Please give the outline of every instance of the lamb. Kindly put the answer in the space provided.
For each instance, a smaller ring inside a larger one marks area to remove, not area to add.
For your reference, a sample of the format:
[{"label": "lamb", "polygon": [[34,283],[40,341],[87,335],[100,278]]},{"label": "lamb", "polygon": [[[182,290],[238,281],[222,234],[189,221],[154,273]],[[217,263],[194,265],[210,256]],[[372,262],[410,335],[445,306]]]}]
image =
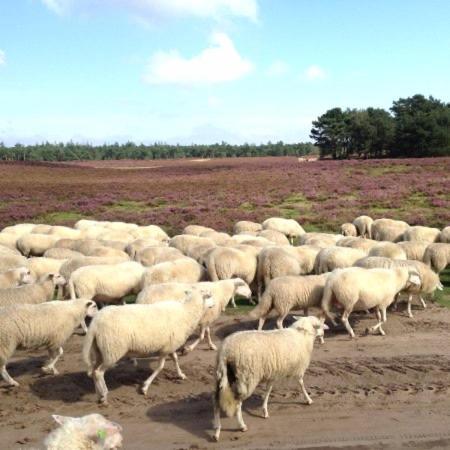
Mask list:
[{"label": "lamb", "polygon": [[53,419],[61,426],[49,434],[45,440],[44,444],[46,450],[113,450],[122,447],[122,427],[117,423],[107,420],[101,414],[94,413],[79,418],[56,415],[52,415]]},{"label": "lamb", "polygon": [[355,266],[366,268],[383,268],[406,267],[412,270],[416,270],[419,274],[421,281],[421,285],[419,286],[412,285],[402,291],[408,295],[407,315],[411,318],[413,317],[411,310],[412,299],[413,295],[418,295],[420,301],[424,309],[426,308],[426,304],[422,296],[422,295],[433,294],[436,289],[442,290],[443,286],[440,281],[438,275],[430,269],[427,265],[422,262],[413,260],[395,260],[383,257],[368,257],[360,260],[355,263]]},{"label": "lamb", "polygon": [[257,236],[262,237],[278,245],[288,246],[291,244],[290,243],[287,237],[282,233],[276,230],[268,229],[259,232]]},{"label": "lamb", "polygon": [[47,249],[54,247],[59,238],[59,237],[53,235],[33,233],[22,235],[17,241],[17,247],[24,256],[42,256]]},{"label": "lamb", "polygon": [[341,225],[340,229],[343,236],[350,236],[355,237],[358,235],[356,226],[352,223],[345,223]]},{"label": "lamb", "polygon": [[201,281],[206,279],[206,272],[204,268],[194,260],[192,258],[184,257],[182,258],[171,261],[159,263],[145,270],[142,277],[141,288],[142,288],[150,284],[154,284],[170,282],[193,283]]},{"label": "lamb", "polygon": [[404,232],[403,239],[406,241],[425,241],[431,243],[438,242],[441,233],[438,228],[434,228],[422,226],[411,226]]},{"label": "lamb", "polygon": [[353,237],[349,236],[341,238],[337,241],[336,246],[345,247],[355,248],[367,251],[368,252],[373,246],[378,244],[378,241],[366,238],[358,237]]},{"label": "lamb", "polygon": [[292,276],[281,276],[270,281],[266,288],[259,304],[251,311],[250,317],[259,319],[258,330],[262,330],[264,324],[267,317],[272,310],[277,311],[277,328],[283,328],[283,321],[292,309],[298,309],[303,308],[305,316],[308,316],[308,307],[319,307],[323,296],[323,291],[328,274],[320,275]]},{"label": "lamb", "polygon": [[357,260],[362,258],[367,255],[366,251],[359,249],[344,247],[331,247],[320,250],[317,255],[314,267],[315,274],[321,274],[332,271],[335,269],[340,268],[351,267]]},{"label": "lamb", "polygon": [[223,342],[217,357],[216,370],[216,386],[214,398],[214,425],[215,431],[214,438],[218,442],[221,429],[220,413],[221,409],[229,416],[236,415],[241,432],[247,431],[247,427],[242,418],[242,402],[252,394],[259,383],[263,381],[267,382],[267,389],[263,403],[263,416],[268,419],[268,401],[274,382],[284,378],[297,378],[308,404],[312,403],[303,382],[304,374],[310,363],[314,341],[317,336],[323,336],[326,325],[320,320],[315,317],[303,317],[298,319],[287,329],[267,331],[241,331],[228,336]]},{"label": "lamb", "polygon": [[192,351],[204,338],[206,334],[208,340],[209,348],[213,350],[217,349],[211,338],[210,326],[218,319],[232,298],[237,295],[247,298],[251,298],[251,291],[248,285],[242,280],[238,278],[230,280],[223,280],[215,282],[202,282],[193,284],[179,283],[166,283],[147,286],[139,294],[136,300],[136,304],[149,304],[169,300],[183,301],[185,298],[185,291],[191,289],[199,289],[206,292],[210,292],[215,303],[214,307],[206,310],[200,322],[200,335],[194,342],[185,348],[186,351]]},{"label": "lamb", "polygon": [[160,246],[150,246],[152,247],[147,247],[140,251],[135,255],[135,260],[139,262],[143,265],[147,267],[152,266],[161,262],[171,261],[185,257],[181,251],[175,248]]},{"label": "lamb", "polygon": [[54,295],[55,286],[62,286],[67,282],[61,275],[50,273],[45,275],[34,284],[26,284],[18,287],[5,289],[0,290],[0,307],[19,304],[36,304],[46,302],[52,299]]},{"label": "lamb", "polygon": [[14,288],[23,284],[31,284],[33,281],[30,271],[27,267],[19,267],[21,268],[12,269],[2,273],[0,273],[0,289]]},{"label": "lamb", "polygon": [[271,247],[263,249],[258,256],[258,262],[256,278],[257,283],[258,301],[260,301],[263,289],[268,285],[269,281],[277,277],[289,275],[302,275],[311,273],[313,271],[316,258],[321,248],[304,245],[299,247]]},{"label": "lamb", "polygon": [[404,267],[398,267],[391,269],[366,269],[358,267],[339,269],[330,274],[325,285],[322,301],[322,308],[326,316],[335,323],[330,310],[331,303],[333,299],[343,307],[342,320],[351,338],[356,338],[348,319],[353,310],[368,310],[375,307],[378,323],[368,330],[374,332],[379,330],[380,334],[385,335],[382,325],[386,322],[386,309],[393,302],[395,297],[400,291],[413,285],[420,286],[421,282],[418,272]]},{"label": "lamb", "polygon": [[198,236],[198,237],[203,233],[207,231],[216,231],[212,228],[199,225],[187,225],[183,230],[182,234],[185,235],[189,235]]},{"label": "lamb", "polygon": [[371,233],[373,239],[380,241],[386,241],[397,242],[403,240],[404,232],[410,227],[407,223],[403,221],[384,218],[376,220],[372,222]]},{"label": "lamb", "polygon": [[265,230],[269,229],[278,231],[286,235],[292,243],[294,239],[298,238],[305,233],[304,229],[293,219],[289,219],[274,217],[265,220],[262,224],[262,228]]},{"label": "lamb", "polygon": [[71,275],[68,284],[71,299],[80,298],[87,298],[101,302],[111,302],[118,301],[130,294],[137,294],[141,287],[141,281],[146,269],[139,263],[130,261],[116,264],[110,264],[87,266],[81,267],[75,270]]},{"label": "lamb", "polygon": [[439,238],[439,242],[444,243],[450,243],[450,226],[446,226],[440,233]]},{"label": "lamb", "polygon": [[235,234],[239,234],[245,232],[258,232],[262,230],[262,225],[258,223],[250,221],[244,221],[239,221],[234,224],[233,229],[233,233]]},{"label": "lamb", "polygon": [[88,367],[88,374],[92,374],[98,398],[101,403],[106,404],[108,391],[104,378],[105,371],[113,366],[116,362],[127,354],[132,353],[144,356],[155,354],[159,355],[158,367],[144,383],[142,393],[146,395],[150,385],[163,368],[167,357],[171,355],[174,360],[179,378],[185,379],[186,375],[180,369],[176,352],[185,342],[198,325],[206,309],[214,306],[214,302],[209,294],[195,291],[187,293],[187,300],[183,303],[175,301],[169,301],[152,304],[138,304],[119,306],[110,306],[103,309],[97,314],[91,323],[83,347],[83,358]]},{"label": "lamb", "polygon": [[423,261],[424,255],[427,248],[430,242],[418,241],[402,241],[395,244],[402,248],[406,255],[406,259],[411,260]]},{"label": "lamb", "polygon": [[446,243],[433,243],[428,246],[426,250],[424,255],[423,262],[432,268],[435,272],[440,273],[449,265],[450,261],[450,244]]},{"label": "lamb", "polygon": [[25,267],[27,266],[27,259],[24,257],[20,255],[16,255],[10,254],[11,255],[3,254],[1,255],[0,256],[0,272],[4,272],[6,271],[14,268]]},{"label": "lamb", "polygon": [[382,242],[372,247],[369,251],[368,256],[378,256],[387,257],[393,259],[399,259],[406,260],[407,258],[406,254],[402,247],[395,243],[391,242]]},{"label": "lamb", "polygon": [[42,368],[44,373],[58,374],[55,364],[64,352],[62,348],[75,329],[86,316],[93,317],[97,310],[95,302],[85,299],[79,299],[64,302],[55,301],[39,304],[16,304],[0,309],[0,367],[2,379],[11,386],[20,385],[7,373],[6,364],[17,348],[33,349],[43,347],[49,351],[49,359]]},{"label": "lamb", "polygon": [[366,238],[372,239],[372,234],[371,227],[372,229],[373,219],[365,214],[354,219],[353,224],[356,228],[359,236]]}]

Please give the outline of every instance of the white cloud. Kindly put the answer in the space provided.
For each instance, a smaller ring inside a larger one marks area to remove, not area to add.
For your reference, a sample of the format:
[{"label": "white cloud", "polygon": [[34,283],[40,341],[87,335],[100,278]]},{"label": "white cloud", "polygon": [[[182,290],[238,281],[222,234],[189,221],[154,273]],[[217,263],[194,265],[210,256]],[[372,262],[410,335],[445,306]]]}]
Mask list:
[{"label": "white cloud", "polygon": [[165,17],[192,16],[204,18],[213,18],[217,19],[224,15],[228,15],[245,18],[256,21],[258,14],[258,7],[257,0],[41,0],[49,9],[58,14],[64,14],[76,10],[84,11],[93,9],[113,7],[127,10],[134,15],[142,16],[148,19],[153,19],[156,17]]},{"label": "white cloud", "polygon": [[5,64],[6,60],[6,56],[4,51],[0,49],[0,66]]},{"label": "white cloud", "polygon": [[311,81],[316,80],[324,79],[326,76],[326,72],[320,67],[316,65],[311,65],[305,70],[304,74],[307,79]]},{"label": "white cloud", "polygon": [[289,67],[287,63],[281,60],[275,60],[269,67],[266,72],[268,76],[273,77],[279,77],[286,74],[289,70]]},{"label": "white cloud", "polygon": [[211,45],[192,58],[185,58],[180,55],[178,51],[174,50],[166,52],[160,51],[155,53],[147,67],[146,72],[143,77],[144,81],[151,84],[176,84],[181,85],[212,84],[236,80],[246,75],[251,71],[253,66],[251,62],[241,57],[230,38],[225,33],[214,33],[211,38]]}]

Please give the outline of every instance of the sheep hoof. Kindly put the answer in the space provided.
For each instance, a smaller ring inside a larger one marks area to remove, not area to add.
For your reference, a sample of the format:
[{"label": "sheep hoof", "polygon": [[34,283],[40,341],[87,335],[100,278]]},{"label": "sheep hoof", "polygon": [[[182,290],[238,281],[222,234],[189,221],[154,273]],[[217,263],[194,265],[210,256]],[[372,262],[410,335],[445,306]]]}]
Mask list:
[{"label": "sheep hoof", "polygon": [[19,387],[20,385],[17,381],[13,380],[7,384],[9,385],[7,386],[14,387]]},{"label": "sheep hoof", "polygon": [[45,366],[41,368],[42,372],[46,374],[58,375],[59,373],[57,369],[53,367],[51,367]]},{"label": "sheep hoof", "polygon": [[240,431],[242,432],[246,432],[248,429],[249,428],[245,425],[242,427],[241,427]]},{"label": "sheep hoof", "polygon": [[265,419],[269,418],[269,414],[268,411],[264,411],[263,414],[263,418]]},{"label": "sheep hoof", "polygon": [[179,376],[180,379],[183,380],[187,379],[187,377],[184,373],[180,373]]},{"label": "sheep hoof", "polygon": [[308,399],[310,400],[307,400],[307,404],[309,405],[313,404],[313,400],[312,399]]},{"label": "sheep hoof", "polygon": [[187,346],[182,349],[182,353],[183,355],[188,353],[192,351],[194,349],[190,346]]},{"label": "sheep hoof", "polygon": [[214,351],[217,351],[217,346],[213,344],[214,345],[210,345],[209,348]]},{"label": "sheep hoof", "polygon": [[221,430],[217,430],[214,434],[213,438],[214,440],[214,441],[218,442],[219,441],[220,431]]},{"label": "sheep hoof", "polygon": [[145,396],[143,397],[147,397],[147,394],[148,390],[146,388],[142,387],[140,391],[141,391],[141,393]]}]

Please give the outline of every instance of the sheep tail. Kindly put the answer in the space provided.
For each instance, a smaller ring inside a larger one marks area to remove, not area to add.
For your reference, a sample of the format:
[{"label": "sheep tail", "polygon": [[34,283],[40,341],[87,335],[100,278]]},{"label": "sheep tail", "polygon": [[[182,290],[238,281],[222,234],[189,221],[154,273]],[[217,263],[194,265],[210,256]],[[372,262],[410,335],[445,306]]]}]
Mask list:
[{"label": "sheep tail", "polygon": [[255,319],[259,319],[259,318],[267,316],[273,305],[273,300],[271,292],[267,288],[263,294],[259,302],[253,310],[249,314],[250,318]]},{"label": "sheep tail", "polygon": [[324,288],[321,307],[326,317],[334,324],[335,322],[334,318],[334,314],[331,312],[330,308],[333,296],[333,292],[331,284],[329,281],[327,281]]},{"label": "sheep tail", "polygon": [[229,417],[235,415],[239,401],[236,398],[230,382],[232,383],[236,381],[236,375],[233,367],[225,358],[221,357],[218,366],[216,374],[216,385],[215,400],[225,414]]},{"label": "sheep tail", "polygon": [[94,319],[90,325],[88,329],[84,340],[82,352],[83,359],[88,368],[87,372],[89,376],[92,374],[93,368],[96,361],[95,360],[96,348],[95,350],[96,342],[95,343],[96,335],[96,324]]}]

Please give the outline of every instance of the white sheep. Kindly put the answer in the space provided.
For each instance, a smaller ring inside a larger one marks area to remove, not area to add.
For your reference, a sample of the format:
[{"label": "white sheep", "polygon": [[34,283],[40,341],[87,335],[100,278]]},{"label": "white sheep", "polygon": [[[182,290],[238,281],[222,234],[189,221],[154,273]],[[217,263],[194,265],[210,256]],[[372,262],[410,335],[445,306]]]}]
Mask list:
[{"label": "white sheep", "polygon": [[122,427],[118,424],[108,420],[99,414],[95,413],[80,417],[72,417],[57,415],[52,415],[53,418],[60,426],[49,434],[44,442],[45,450],[113,450],[122,447]]},{"label": "white sheep", "polygon": [[175,248],[160,246],[151,246],[143,249],[137,252],[135,256],[135,260],[139,262],[144,266],[149,267],[162,262],[171,261],[184,257],[183,253],[179,250]]},{"label": "white sheep", "polygon": [[84,266],[77,269],[72,273],[68,282],[68,287],[71,298],[87,298],[101,302],[116,302],[131,294],[137,294],[141,287],[141,282],[145,269],[140,263],[129,261],[124,263]]},{"label": "white sheep", "polygon": [[270,281],[266,288],[258,305],[251,311],[250,316],[259,320],[258,329],[262,330],[266,319],[272,310],[275,310],[277,314],[277,328],[283,328],[283,321],[292,309],[303,309],[306,317],[308,314],[308,308],[313,307],[319,307],[323,296],[323,291],[328,274],[323,274],[319,275],[293,276],[281,276]]},{"label": "white sheep", "polygon": [[182,283],[165,283],[146,286],[138,295],[136,301],[137,304],[149,304],[169,300],[184,301],[186,294],[186,290],[193,289],[198,289],[210,293],[215,303],[214,307],[207,309],[199,323],[200,329],[199,337],[191,344],[184,349],[187,351],[192,351],[206,335],[210,349],[217,350],[211,339],[211,332],[210,327],[220,316],[232,298],[237,295],[247,298],[251,298],[251,291],[246,282],[238,278],[230,280],[223,280],[215,282],[201,282],[192,284]]},{"label": "white sheep", "polygon": [[322,249],[317,255],[314,268],[315,274],[321,274],[332,271],[335,269],[340,268],[351,267],[357,260],[362,258],[367,255],[367,252],[363,250],[349,247],[331,247]]},{"label": "white sheep", "polygon": [[444,243],[450,243],[450,226],[446,226],[441,232],[439,236],[439,242]]},{"label": "white sheep", "polygon": [[130,231],[130,234],[136,239],[152,239],[160,242],[161,243],[168,243],[169,237],[167,233],[160,227],[156,225],[149,225],[145,226],[140,226],[135,229]]},{"label": "white sheep", "polygon": [[1,232],[15,235],[19,237],[22,235],[30,233],[36,226],[36,224],[26,223],[22,223],[24,224],[17,224],[3,228]]},{"label": "white sheep", "polygon": [[433,243],[428,246],[426,250],[424,255],[423,262],[432,268],[435,272],[439,273],[443,271],[450,263],[450,244],[446,243]]},{"label": "white sheep", "polygon": [[366,238],[372,239],[372,233],[371,231],[373,220],[372,218],[366,215],[362,215],[354,219],[353,224],[356,228],[359,236]]},{"label": "white sheep", "polygon": [[30,284],[33,282],[33,278],[31,275],[30,270],[26,267],[20,267],[15,269],[11,269],[0,274],[0,289],[14,288],[23,284]]},{"label": "white sheep", "polygon": [[199,235],[201,236],[199,237],[203,237],[211,239],[216,245],[222,245],[226,244],[229,240],[230,239],[230,235],[226,233],[222,232],[218,232],[213,230],[211,231],[205,231]]},{"label": "white sheep", "polygon": [[182,234],[186,235],[190,235],[199,236],[203,233],[207,231],[216,231],[212,228],[199,225],[196,225],[192,224],[194,225],[189,225],[184,228]]},{"label": "white sheep", "polygon": [[316,232],[310,232],[306,233],[300,237],[300,245],[308,245],[317,246],[323,248],[332,247],[330,246],[335,246],[338,241],[342,239],[342,234],[335,234]]},{"label": "white sheep", "polygon": [[258,231],[257,237],[262,237],[276,244],[276,245],[289,246],[290,242],[286,235],[282,233],[279,231],[271,229],[266,229],[259,232]]},{"label": "white sheep", "polygon": [[345,223],[341,225],[340,230],[342,235],[344,236],[348,236],[355,237],[358,235],[356,226],[352,223]]},{"label": "white sheep", "polygon": [[239,234],[245,232],[256,232],[256,233],[262,230],[262,225],[258,223],[250,221],[244,221],[246,220],[242,221],[239,221],[234,224],[233,229],[233,233],[235,234]]},{"label": "white sheep", "polygon": [[57,247],[52,247],[44,252],[43,256],[48,258],[68,260],[76,258],[83,257],[84,255],[80,252],[67,248]]},{"label": "white sheep", "polygon": [[306,370],[310,363],[314,342],[317,336],[323,336],[326,327],[320,319],[311,316],[299,318],[288,328],[279,330],[265,331],[243,331],[235,333],[225,338],[218,354],[216,366],[216,388],[214,398],[214,438],[218,442],[221,430],[220,411],[223,410],[227,416],[236,416],[241,431],[246,431],[247,427],[242,418],[242,402],[250,396],[261,382],[267,382],[267,387],[263,403],[263,416],[268,419],[268,400],[274,383],[280,379],[291,378],[297,379],[308,404],[313,402],[306,390],[303,379]]},{"label": "white sheep", "polygon": [[137,239],[125,246],[124,251],[129,255],[131,259],[135,259],[136,255],[141,251],[148,247],[163,247],[167,248],[164,243],[161,242],[154,239]]},{"label": "white sheep", "polygon": [[402,267],[390,269],[368,269],[357,267],[338,269],[330,274],[325,285],[322,301],[322,308],[326,316],[334,322],[334,319],[330,311],[332,299],[343,308],[342,320],[351,338],[356,337],[348,319],[353,310],[368,310],[375,308],[378,321],[376,325],[370,328],[372,332],[379,330],[380,334],[385,335],[382,325],[386,322],[386,309],[394,300],[397,294],[412,284],[420,286],[421,282],[420,277],[417,271]]},{"label": "white sheep", "polygon": [[61,267],[66,261],[63,259],[59,259],[44,257],[33,257],[28,259],[27,267],[30,271],[32,276],[36,279],[40,278],[44,275],[48,273],[59,273]]},{"label": "white sheep", "polygon": [[441,233],[438,228],[434,228],[422,226],[411,226],[404,232],[403,239],[406,241],[425,241],[431,243],[438,242]]},{"label": "white sheep", "polygon": [[11,254],[0,254],[0,272],[4,272],[11,269],[22,267],[26,267],[27,265],[27,260],[24,256]]},{"label": "white sheep", "polygon": [[355,248],[367,251],[367,252],[374,246],[378,244],[378,241],[366,238],[359,237],[355,237],[347,236],[349,237],[344,237],[340,239],[336,242],[336,246],[345,247]]},{"label": "white sheep", "polygon": [[169,242],[169,246],[180,250],[183,254],[188,255],[191,249],[201,245],[205,245],[211,248],[217,246],[212,239],[202,237],[194,235],[186,234],[178,235],[171,238]]},{"label": "white sheep", "polygon": [[46,234],[54,235],[59,237],[60,238],[80,239],[82,235],[81,231],[69,227],[63,226],[52,226]]},{"label": "white sheep", "polygon": [[374,256],[387,257],[393,259],[399,259],[406,260],[407,258],[406,254],[403,248],[396,243],[390,242],[381,242],[372,247],[369,251],[368,256]]},{"label": "white sheep", "polygon": [[62,286],[67,282],[64,278],[58,274],[48,273],[42,277],[35,284],[25,284],[18,287],[4,289],[0,290],[0,307],[19,304],[36,304],[46,302],[53,299],[55,290],[55,286]]},{"label": "white sheep", "polygon": [[185,342],[198,325],[206,309],[214,306],[214,302],[209,294],[193,291],[188,294],[186,302],[169,301],[152,304],[138,304],[119,306],[110,306],[103,309],[96,315],[89,327],[83,347],[83,358],[88,367],[88,374],[92,375],[99,401],[106,405],[108,391],[104,378],[105,371],[110,368],[120,359],[129,353],[145,356],[155,354],[159,355],[158,367],[144,383],[141,391],[146,395],[150,385],[163,368],[167,357],[171,355],[174,360],[178,376],[182,379],[186,378],[179,366],[176,352]]},{"label": "white sheep", "polygon": [[427,248],[430,242],[418,241],[401,241],[395,244],[402,248],[406,255],[406,259],[411,260],[423,261],[424,255]]},{"label": "white sheep", "polygon": [[55,246],[56,242],[60,239],[58,236],[53,235],[33,233],[29,233],[22,236],[17,240],[17,247],[24,256],[42,256],[45,251]]},{"label": "white sheep", "polygon": [[289,238],[292,244],[294,239],[298,238],[304,234],[305,234],[305,230],[301,227],[299,223],[293,219],[288,219],[277,217],[273,217],[265,220],[262,224],[262,228],[265,230],[275,230],[280,232],[284,234]]},{"label": "white sheep", "polygon": [[0,232],[0,245],[7,247],[11,249],[16,249],[16,243],[20,236],[16,235],[12,233],[2,232]]},{"label": "white sheep", "polygon": [[62,347],[72,334],[75,329],[86,316],[93,317],[97,310],[95,303],[87,298],[68,301],[55,301],[39,304],[16,304],[0,309],[0,368],[2,378],[11,386],[18,386],[17,382],[9,375],[6,369],[6,364],[17,348],[32,349],[43,347],[48,350],[49,359],[42,368],[44,373],[59,374],[54,365],[63,353]]},{"label": "white sheep", "polygon": [[374,240],[382,241],[386,241],[397,242],[403,240],[404,232],[410,227],[407,223],[403,221],[384,218],[373,221],[371,228],[371,235]]}]

